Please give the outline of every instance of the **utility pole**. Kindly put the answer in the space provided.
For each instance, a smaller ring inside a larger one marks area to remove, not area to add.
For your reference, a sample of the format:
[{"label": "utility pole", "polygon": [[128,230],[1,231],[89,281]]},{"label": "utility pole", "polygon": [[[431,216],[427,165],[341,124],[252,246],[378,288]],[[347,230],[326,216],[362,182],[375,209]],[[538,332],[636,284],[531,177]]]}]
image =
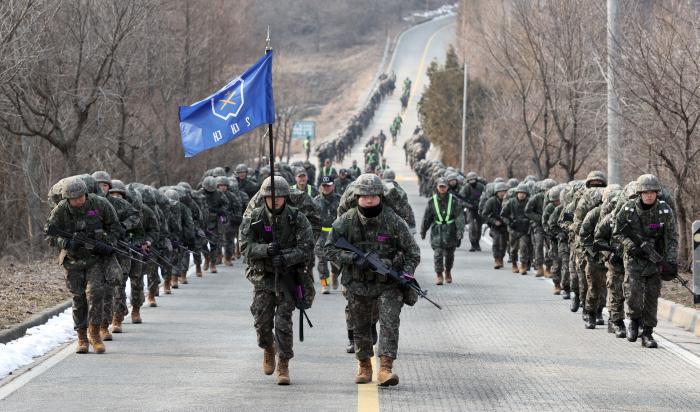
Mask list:
[{"label": "utility pole", "polygon": [[619,7],[618,0],[607,0],[607,25],[608,29],[607,38],[608,65],[607,70],[607,117],[608,121],[607,134],[607,142],[608,182],[623,185],[623,167],[624,155],[621,143],[621,120],[619,96],[617,92],[616,77],[615,71],[619,62]]},{"label": "utility pole", "polygon": [[462,173],[465,173],[466,143],[466,135],[467,113],[467,96],[468,74],[468,66],[466,62],[464,64],[463,94],[462,121],[461,150],[461,164],[460,169]]}]

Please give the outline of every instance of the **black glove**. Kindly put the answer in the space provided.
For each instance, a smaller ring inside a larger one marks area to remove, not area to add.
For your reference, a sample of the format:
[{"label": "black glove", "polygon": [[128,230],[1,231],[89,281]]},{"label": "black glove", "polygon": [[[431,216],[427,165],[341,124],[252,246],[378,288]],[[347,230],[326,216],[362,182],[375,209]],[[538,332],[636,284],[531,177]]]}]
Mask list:
[{"label": "black glove", "polygon": [[369,269],[370,265],[368,261],[365,257],[358,255],[354,255],[356,256],[352,259],[356,267],[361,271],[365,271]]},{"label": "black glove", "polygon": [[641,258],[646,257],[644,250],[640,247],[636,245],[629,249],[630,254],[636,257]]},{"label": "black glove", "polygon": [[84,245],[83,242],[75,239],[66,239],[64,242],[64,248],[71,251],[75,251]]},{"label": "black glove", "polygon": [[107,256],[111,255],[113,253],[114,249],[111,245],[104,243],[97,243],[94,248],[95,252],[100,255]]},{"label": "black glove", "polygon": [[274,266],[279,268],[283,268],[286,267],[286,260],[282,254],[279,254],[272,257],[272,261]]},{"label": "black glove", "polygon": [[269,256],[273,256],[280,255],[281,253],[281,247],[279,243],[275,241],[272,242],[267,245],[267,255]]}]

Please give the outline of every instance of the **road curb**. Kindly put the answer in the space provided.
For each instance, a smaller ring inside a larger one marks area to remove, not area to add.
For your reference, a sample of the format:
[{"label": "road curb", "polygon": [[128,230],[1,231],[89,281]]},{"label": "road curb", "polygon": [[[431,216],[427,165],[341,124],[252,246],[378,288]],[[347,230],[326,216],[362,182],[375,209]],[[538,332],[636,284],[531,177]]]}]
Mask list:
[{"label": "road curb", "polygon": [[692,333],[696,336],[700,337],[700,312],[698,310],[680,305],[662,298],[658,298],[657,318],[667,321]]},{"label": "road curb", "polygon": [[19,338],[25,335],[26,331],[30,328],[44,324],[51,318],[61,313],[71,306],[72,300],[69,299],[64,302],[43,311],[29,319],[5,331],[0,332],[0,343],[5,344],[11,341]]}]

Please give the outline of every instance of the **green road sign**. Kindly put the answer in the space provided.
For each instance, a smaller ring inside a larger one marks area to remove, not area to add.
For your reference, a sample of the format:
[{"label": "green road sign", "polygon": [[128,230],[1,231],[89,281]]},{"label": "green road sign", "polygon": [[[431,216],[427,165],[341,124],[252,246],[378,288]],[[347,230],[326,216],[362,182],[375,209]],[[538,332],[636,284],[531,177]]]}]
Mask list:
[{"label": "green road sign", "polygon": [[293,123],[292,132],[292,139],[305,139],[309,137],[314,140],[315,136],[315,121],[297,121]]}]

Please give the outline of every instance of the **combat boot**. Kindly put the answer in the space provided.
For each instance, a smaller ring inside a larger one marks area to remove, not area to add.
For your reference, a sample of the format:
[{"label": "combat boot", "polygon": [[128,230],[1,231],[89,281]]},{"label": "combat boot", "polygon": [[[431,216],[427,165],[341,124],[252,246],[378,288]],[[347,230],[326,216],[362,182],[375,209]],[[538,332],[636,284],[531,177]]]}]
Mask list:
[{"label": "combat boot", "polygon": [[542,277],[544,276],[544,272],[542,266],[540,265],[536,267],[536,272],[535,277]]},{"label": "combat boot", "polygon": [[203,270],[205,271],[209,269],[210,261],[209,263],[209,259],[206,255],[205,257],[205,260],[203,266]]},{"label": "combat boot", "polygon": [[396,386],[399,382],[399,377],[392,372],[393,364],[394,359],[388,356],[380,356],[380,369],[378,373],[378,386]]},{"label": "combat boot", "polygon": [[110,333],[109,328],[109,321],[105,320],[104,319],[101,325],[100,324],[99,332],[100,336],[103,341],[109,341],[113,340],[112,334]]},{"label": "combat boot", "polygon": [[179,275],[173,274],[170,276],[171,288],[176,289],[180,288],[179,287],[178,282],[179,277],[177,276]]},{"label": "combat boot", "polygon": [[210,267],[210,273],[218,273],[215,262],[211,262]]},{"label": "combat boot", "polygon": [[441,272],[437,272],[436,275],[436,280],[435,284],[438,285],[443,285],[443,276]]},{"label": "combat boot", "polygon": [[346,353],[355,353],[354,340],[354,335],[353,330],[348,330],[348,343],[346,349]]},{"label": "combat boot", "polygon": [[527,264],[521,263],[520,266],[519,272],[521,275],[525,275],[529,274],[527,272],[528,266],[525,265]]},{"label": "combat boot", "polygon": [[271,375],[274,373],[276,365],[276,357],[275,359],[276,354],[275,347],[272,345],[264,349],[263,368],[265,375]]},{"label": "combat boot", "polygon": [[614,323],[615,333],[615,337],[618,338],[626,338],[627,335],[625,325],[623,320],[620,320]]},{"label": "combat boot", "polygon": [[222,263],[222,255],[218,255],[220,256],[217,256],[215,263],[217,265],[221,265]]},{"label": "combat boot", "polygon": [[155,293],[150,291],[149,292],[147,296],[147,302],[149,305],[149,307],[157,307],[157,304],[155,298]]},{"label": "combat boot", "polygon": [[577,312],[580,306],[580,300],[577,294],[574,294],[573,297],[570,308],[571,312]]},{"label": "combat boot", "polygon": [[187,275],[187,274],[185,271],[184,273],[180,275],[179,280],[182,285],[188,284]]},{"label": "combat boot", "polygon": [[608,333],[613,334],[616,332],[616,328],[613,322],[608,322],[607,331]]},{"label": "combat boot", "polygon": [[553,293],[555,295],[560,295],[561,293],[561,285],[560,281],[556,281],[554,282]]},{"label": "combat boot", "polygon": [[596,314],[596,324],[599,325],[604,325],[605,323],[602,312],[603,308],[599,308]]},{"label": "combat boot", "polygon": [[333,290],[337,290],[339,286],[338,277],[338,275],[334,273],[331,273],[331,276],[332,282],[331,282]]},{"label": "combat boot", "polygon": [[629,324],[627,334],[627,340],[630,342],[636,342],[639,332],[639,321],[636,319],[632,319]]},{"label": "combat boot", "polygon": [[550,269],[549,267],[545,266],[544,269],[544,274],[545,278],[551,278],[553,274]]},{"label": "combat boot", "polygon": [[171,283],[170,278],[166,278],[164,282],[164,293],[167,295],[171,294]]},{"label": "combat boot", "polygon": [[449,284],[453,283],[452,282],[451,269],[446,269],[445,274],[445,282]]},{"label": "combat boot", "polygon": [[100,354],[105,353],[106,348],[100,337],[99,329],[99,325],[94,325],[90,324],[88,328],[88,336],[89,342],[93,347],[95,353]]},{"label": "combat boot", "polygon": [[289,359],[279,358],[277,366],[277,385],[289,385],[290,383],[289,371],[288,367]]},{"label": "combat boot", "polygon": [[494,270],[495,269],[499,269],[503,268],[503,259],[501,258],[495,258]]},{"label": "combat boot", "polygon": [[477,249],[474,242],[471,242],[471,246],[469,250],[469,252],[473,252],[477,251]]},{"label": "combat boot", "polygon": [[564,300],[568,300],[571,299],[571,294],[569,290],[564,290],[564,294],[563,292],[562,297]]},{"label": "combat boot", "polygon": [[121,314],[116,314],[116,312],[113,316],[112,323],[112,332],[115,333],[122,333],[122,322],[124,318],[125,317]]},{"label": "combat boot", "polygon": [[233,266],[233,264],[231,258],[232,257],[225,257],[224,260],[224,265],[227,266]]},{"label": "combat boot", "polygon": [[141,324],[142,322],[142,320],[140,314],[140,307],[132,307],[131,316],[133,325],[134,324]]},{"label": "combat boot", "polygon": [[78,329],[77,332],[78,338],[76,350],[76,353],[80,354],[84,354],[88,353],[89,349],[89,346],[87,333],[87,329]]},{"label": "combat boot", "polygon": [[642,338],[641,343],[642,346],[646,348],[656,348],[658,347],[657,343],[654,339],[652,334],[653,330],[653,328],[649,327],[644,327],[641,338]]},{"label": "combat boot", "polygon": [[355,384],[363,384],[370,383],[372,380],[373,371],[372,368],[371,360],[372,359],[368,358],[363,360],[359,360],[357,376],[355,378]]},{"label": "combat boot", "polygon": [[196,277],[201,277],[203,276],[201,264],[197,263],[199,264],[196,264]]},{"label": "combat boot", "polygon": [[519,273],[519,270],[517,262],[513,261],[512,263],[512,267],[511,271],[516,274]]},{"label": "combat boot", "polygon": [[583,317],[585,324],[585,328],[588,329],[595,329],[596,325],[596,317],[594,312],[590,312],[585,310],[583,310]]}]

